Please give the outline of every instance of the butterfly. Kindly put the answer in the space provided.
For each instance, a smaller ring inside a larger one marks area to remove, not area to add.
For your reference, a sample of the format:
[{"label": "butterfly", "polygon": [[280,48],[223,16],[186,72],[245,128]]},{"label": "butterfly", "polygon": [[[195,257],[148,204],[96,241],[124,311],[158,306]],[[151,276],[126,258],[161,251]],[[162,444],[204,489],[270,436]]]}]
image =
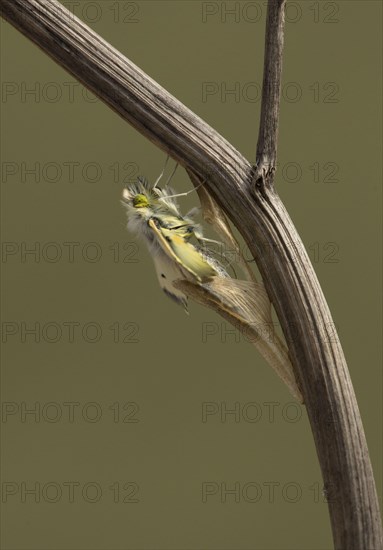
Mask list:
[{"label": "butterfly", "polygon": [[168,184],[175,171],[175,169],[163,189],[158,187],[158,183],[164,172],[165,168],[153,186],[144,177],[138,177],[137,181],[123,190],[123,203],[127,210],[128,222],[127,229],[143,238],[153,259],[159,283],[164,293],[187,310],[187,297],[185,293],[175,287],[173,282],[178,279],[184,279],[202,284],[210,281],[217,276],[227,276],[226,270],[212,256],[207,250],[206,242],[218,242],[204,237],[200,226],[193,218],[192,212],[185,216],[181,214],[176,198],[188,193],[176,194]]}]

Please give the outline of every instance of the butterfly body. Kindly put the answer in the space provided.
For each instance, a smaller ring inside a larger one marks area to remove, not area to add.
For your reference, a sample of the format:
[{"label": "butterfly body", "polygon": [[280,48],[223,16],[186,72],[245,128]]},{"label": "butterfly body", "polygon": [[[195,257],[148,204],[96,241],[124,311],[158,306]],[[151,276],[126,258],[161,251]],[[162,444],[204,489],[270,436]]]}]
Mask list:
[{"label": "butterfly body", "polygon": [[202,283],[207,282],[218,274],[222,275],[226,273],[206,252],[203,248],[204,239],[200,226],[190,217],[181,215],[172,190],[167,187],[162,190],[156,187],[152,187],[145,179],[141,178],[134,184],[124,189],[123,196],[123,202],[127,209],[128,219],[128,229],[140,236],[145,240],[153,258],[159,283],[164,292],[187,310],[187,296],[173,285],[173,281],[180,279],[185,279]]}]

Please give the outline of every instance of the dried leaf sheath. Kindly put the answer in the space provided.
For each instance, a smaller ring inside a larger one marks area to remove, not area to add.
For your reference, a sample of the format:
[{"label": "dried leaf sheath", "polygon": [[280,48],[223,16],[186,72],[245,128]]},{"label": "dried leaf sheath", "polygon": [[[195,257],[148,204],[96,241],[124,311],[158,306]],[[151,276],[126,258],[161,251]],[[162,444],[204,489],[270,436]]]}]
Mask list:
[{"label": "dried leaf sheath", "polygon": [[296,381],[291,363],[285,346],[274,331],[271,314],[271,306],[263,284],[244,281],[239,281],[228,278],[215,277],[211,282],[203,284],[194,283],[186,280],[176,280],[173,284],[198,303],[211,308],[232,324],[252,342],[264,358],[288,387],[293,396],[302,403],[303,398]]}]

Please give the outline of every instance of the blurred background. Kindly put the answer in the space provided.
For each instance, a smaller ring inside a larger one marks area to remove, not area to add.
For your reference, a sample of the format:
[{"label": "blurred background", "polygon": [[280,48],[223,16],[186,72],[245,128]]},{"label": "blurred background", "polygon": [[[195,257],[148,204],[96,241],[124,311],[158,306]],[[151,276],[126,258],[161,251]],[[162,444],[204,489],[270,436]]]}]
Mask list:
[{"label": "blurred background", "polygon": [[[2,549],[18,550],[330,550],[332,542],[327,506],[323,498],[321,473],[304,407],[297,404],[251,343],[213,312],[191,303],[189,317],[160,291],[146,246],[126,231],[126,215],[120,201],[122,188],[142,174],[153,182],[162,169],[166,156],[109,109],[17,31],[1,21],[2,136],[2,284]],[[277,188],[305,244],[329,304],[345,353],[358,399],[380,494],[382,437],[380,328],[381,226],[381,3],[373,1],[297,2],[288,2],[281,108]],[[266,2],[132,1],[99,0],[64,3],[79,17],[223,135],[250,160],[254,161],[260,108]],[[184,171],[179,168],[173,183],[178,193],[193,188]],[[199,204],[195,193],[180,199],[182,213]]]}]

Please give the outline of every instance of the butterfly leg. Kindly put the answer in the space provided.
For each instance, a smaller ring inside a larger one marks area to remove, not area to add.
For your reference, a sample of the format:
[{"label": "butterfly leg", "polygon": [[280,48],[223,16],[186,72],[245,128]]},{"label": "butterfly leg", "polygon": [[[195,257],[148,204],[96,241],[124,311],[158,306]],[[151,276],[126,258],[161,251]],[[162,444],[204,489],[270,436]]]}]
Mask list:
[{"label": "butterfly leg", "polygon": [[[186,196],[196,191],[196,189],[197,189],[206,183],[206,180],[205,180],[202,182],[197,186],[190,190],[186,192],[181,193],[172,195],[167,195],[167,198],[172,198],[177,197]],[[178,165],[178,162],[177,164],[166,184],[167,186],[175,172],[176,169]]]},{"label": "butterfly leg", "polygon": [[167,155],[164,166],[162,171],[155,182],[153,186],[153,189],[155,189],[162,178],[164,174],[170,157]]},{"label": "butterfly leg", "polygon": [[177,162],[165,185],[165,187],[167,187],[172,179],[178,167],[178,162]]}]

